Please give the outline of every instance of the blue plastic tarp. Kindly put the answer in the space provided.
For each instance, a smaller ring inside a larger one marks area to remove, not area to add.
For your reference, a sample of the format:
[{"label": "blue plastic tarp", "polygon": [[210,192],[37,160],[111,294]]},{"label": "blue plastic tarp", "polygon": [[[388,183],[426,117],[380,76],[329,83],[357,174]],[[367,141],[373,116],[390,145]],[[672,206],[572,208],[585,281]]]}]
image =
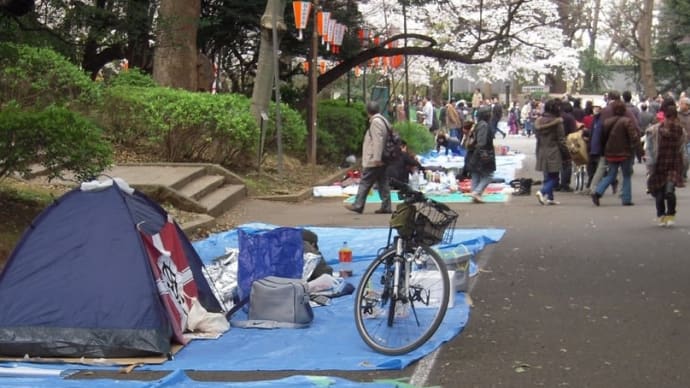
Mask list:
[{"label": "blue plastic tarp", "polygon": [[[460,333],[468,321],[470,310],[463,293],[457,293],[454,307],[449,309],[440,328],[428,342],[417,350],[401,356],[387,356],[374,352],[359,338],[354,321],[354,296],[349,295],[333,299],[331,305],[315,308],[315,319],[308,329],[287,329],[269,330],[233,328],[217,340],[194,340],[175,355],[174,359],[159,365],[143,365],[140,370],[256,371],[261,370],[357,370],[402,369],[431,352]],[[348,280],[356,286],[361,274],[380,248],[387,244],[388,228],[357,228],[307,227],[317,234],[319,247],[325,258],[331,264],[337,264],[337,250],[346,241],[353,252],[353,277]],[[475,254],[482,250],[486,245],[498,242],[506,231],[502,229],[455,229],[452,244],[441,249],[454,249],[461,244]],[[227,248],[238,248],[238,229],[212,235],[206,239],[193,244],[203,261],[207,263],[224,254]],[[267,230],[277,227],[269,224],[252,223],[239,227],[248,231]],[[40,365],[46,368],[61,368],[90,369],[82,365],[68,366],[62,365]]]}]

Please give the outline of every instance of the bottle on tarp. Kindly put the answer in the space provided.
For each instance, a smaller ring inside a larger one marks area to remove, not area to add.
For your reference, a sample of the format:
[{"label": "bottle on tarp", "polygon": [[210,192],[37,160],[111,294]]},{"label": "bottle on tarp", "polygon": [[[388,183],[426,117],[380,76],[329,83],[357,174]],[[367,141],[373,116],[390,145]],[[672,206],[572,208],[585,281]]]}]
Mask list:
[{"label": "bottle on tarp", "polygon": [[420,176],[418,172],[413,172],[409,174],[410,176],[409,183],[410,181],[410,188],[413,190],[417,191],[419,190],[420,182]]},{"label": "bottle on tarp", "polygon": [[344,278],[352,276],[353,272],[352,271],[352,251],[345,241],[341,247],[338,252],[339,264],[340,276]]}]

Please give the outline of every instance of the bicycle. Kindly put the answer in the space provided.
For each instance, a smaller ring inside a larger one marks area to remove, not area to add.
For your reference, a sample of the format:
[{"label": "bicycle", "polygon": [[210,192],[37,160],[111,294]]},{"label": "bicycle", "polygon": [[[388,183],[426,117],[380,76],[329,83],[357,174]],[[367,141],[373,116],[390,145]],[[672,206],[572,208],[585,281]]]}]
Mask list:
[{"label": "bicycle", "polygon": [[[399,185],[399,196],[403,198],[403,203],[398,205],[391,217],[387,245],[379,250],[377,256],[365,271],[357,288],[355,299],[355,320],[357,329],[364,342],[375,351],[389,355],[405,354],[421,346],[436,332],[446,313],[450,292],[450,282],[445,262],[431,246],[442,242],[451,243],[452,234],[458,214],[446,205],[427,198],[423,193],[413,190],[406,185]],[[398,232],[393,238],[393,230]]]}]

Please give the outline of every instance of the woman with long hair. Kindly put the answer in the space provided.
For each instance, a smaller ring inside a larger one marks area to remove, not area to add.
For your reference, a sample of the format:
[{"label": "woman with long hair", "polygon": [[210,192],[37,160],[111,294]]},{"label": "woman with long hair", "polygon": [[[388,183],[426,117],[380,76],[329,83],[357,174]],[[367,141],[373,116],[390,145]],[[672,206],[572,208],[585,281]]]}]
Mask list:
[{"label": "woman with long hair", "polygon": [[685,152],[686,134],[679,121],[677,109],[675,104],[663,104],[663,122],[659,123],[648,128],[645,135],[646,151],[646,163],[648,168],[649,176],[647,184],[649,193],[654,196],[656,205],[657,225],[662,226],[671,226],[675,224],[676,206],[675,188],[684,186],[683,177],[683,152]]},{"label": "woman with long hair", "polygon": [[563,120],[560,115],[561,103],[560,99],[552,99],[545,102],[543,115],[535,121],[535,134],[537,139],[536,156],[537,159],[536,170],[543,172],[543,184],[541,190],[536,191],[536,196],[540,204],[545,205],[555,205],[559,203],[554,200],[553,191],[559,180],[559,174],[563,161],[562,153],[567,152]]}]

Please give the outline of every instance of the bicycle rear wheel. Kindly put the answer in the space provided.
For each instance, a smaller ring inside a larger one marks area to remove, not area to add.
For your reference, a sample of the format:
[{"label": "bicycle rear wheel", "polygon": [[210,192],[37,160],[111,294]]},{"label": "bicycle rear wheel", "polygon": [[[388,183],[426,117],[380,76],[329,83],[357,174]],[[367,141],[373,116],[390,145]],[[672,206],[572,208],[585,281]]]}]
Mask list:
[{"label": "bicycle rear wheel", "polygon": [[[393,266],[396,259],[395,249],[389,249],[375,259],[369,266],[363,275],[355,296],[355,321],[358,332],[367,345],[378,352],[389,355],[398,355],[407,353],[421,346],[433,335],[440,325],[446,313],[450,290],[450,284],[445,264],[438,254],[428,246],[420,246],[410,266],[410,275],[401,270],[401,287],[404,279],[409,278],[410,285],[406,291],[393,296]],[[408,253],[406,259],[414,254]]]}]

